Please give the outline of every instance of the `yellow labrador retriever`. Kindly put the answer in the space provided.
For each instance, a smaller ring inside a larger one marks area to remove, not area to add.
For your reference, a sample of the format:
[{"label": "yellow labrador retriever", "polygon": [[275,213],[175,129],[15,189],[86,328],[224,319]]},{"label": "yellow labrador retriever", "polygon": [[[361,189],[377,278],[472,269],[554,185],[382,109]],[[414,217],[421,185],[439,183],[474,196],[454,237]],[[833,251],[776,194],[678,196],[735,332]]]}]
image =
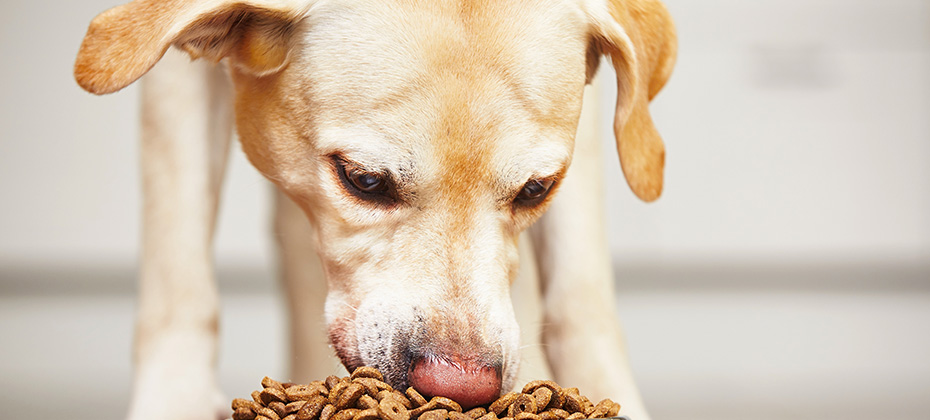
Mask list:
[{"label": "yellow labrador retriever", "polygon": [[[613,288],[600,207],[596,137],[581,111],[585,88],[605,54],[616,68],[618,95],[614,128],[622,168],[633,193],[649,202],[661,195],[665,148],[650,118],[647,104],[669,78],[676,52],[675,30],[664,6],[655,0],[138,0],[101,13],[91,24],[76,60],[75,75],[80,86],[97,95],[118,91],[152,70],[143,83],[143,139],[144,221],[140,297],[131,419],[209,419],[225,413],[214,375],[217,346],[218,300],[211,259],[212,232],[233,119],[247,158],[279,188],[278,225],[292,327],[293,379],[308,380],[328,373],[313,320],[324,311],[329,343],[348,370],[365,364],[380,368],[393,387],[413,386],[425,394],[453,396],[466,406],[486,403],[514,387],[523,351],[510,288],[518,273],[518,238],[548,210],[531,234],[542,292],[542,346],[528,346],[544,353],[555,379],[596,397],[609,396],[624,404],[622,412],[639,420],[648,419],[627,363],[622,335],[613,310]],[[226,58],[227,67],[189,61],[170,46],[215,63]],[[295,222],[301,213],[312,222],[306,228]],[[523,291],[514,302],[537,297]]]}]

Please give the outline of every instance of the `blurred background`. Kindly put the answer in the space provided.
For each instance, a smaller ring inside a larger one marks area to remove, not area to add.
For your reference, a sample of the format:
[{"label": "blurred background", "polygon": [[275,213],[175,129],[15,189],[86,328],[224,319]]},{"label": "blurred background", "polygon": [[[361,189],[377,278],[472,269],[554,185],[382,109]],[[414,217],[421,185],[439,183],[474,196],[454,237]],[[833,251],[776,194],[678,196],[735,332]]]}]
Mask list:
[{"label": "blurred background", "polygon": [[[653,205],[638,202],[621,179],[607,120],[604,124],[609,230],[617,280],[617,311],[626,326],[633,368],[655,419],[841,419],[859,417],[899,420],[930,419],[930,38],[930,0],[666,0],[679,28],[680,54],[673,78],[651,107],[668,149],[665,195]],[[0,317],[0,404],[9,418],[121,418],[128,403],[139,231],[138,88],[102,98],[82,92],[70,76],[73,59],[89,20],[118,0],[4,2],[0,22]],[[215,249],[223,307],[220,382],[229,396],[247,395],[264,375],[284,375],[284,327],[274,275],[270,217],[271,189],[234,146],[223,197]],[[261,347],[229,332],[244,325],[263,325],[271,346]],[[613,94],[605,93],[603,108],[612,113]],[[603,89],[612,92],[612,83],[601,77]]]}]

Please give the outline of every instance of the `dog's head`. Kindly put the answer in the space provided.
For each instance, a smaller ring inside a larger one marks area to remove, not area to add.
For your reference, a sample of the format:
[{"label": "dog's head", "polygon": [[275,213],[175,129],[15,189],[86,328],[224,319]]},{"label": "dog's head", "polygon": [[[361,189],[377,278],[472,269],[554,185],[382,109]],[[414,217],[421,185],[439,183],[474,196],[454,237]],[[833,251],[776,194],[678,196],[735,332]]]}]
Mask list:
[{"label": "dog's head", "polygon": [[138,0],[103,13],[92,22],[74,67],[79,84],[94,94],[119,90],[146,73],[172,44],[197,57],[229,61],[236,92],[237,129],[250,162],[304,209],[315,228],[329,286],[326,314],[333,345],[347,368],[373,364],[396,386],[414,385],[427,393],[441,393],[478,404],[511,387],[518,363],[518,333],[508,291],[517,271],[517,236],[541,215],[571,160],[584,86],[596,69],[601,55],[608,55],[617,71],[618,93],[615,129],[620,160],[632,191],[648,202],[661,193],[665,149],[649,117],[648,103],[669,77],[675,54],[675,35],[665,8],[656,0],[309,0]]}]

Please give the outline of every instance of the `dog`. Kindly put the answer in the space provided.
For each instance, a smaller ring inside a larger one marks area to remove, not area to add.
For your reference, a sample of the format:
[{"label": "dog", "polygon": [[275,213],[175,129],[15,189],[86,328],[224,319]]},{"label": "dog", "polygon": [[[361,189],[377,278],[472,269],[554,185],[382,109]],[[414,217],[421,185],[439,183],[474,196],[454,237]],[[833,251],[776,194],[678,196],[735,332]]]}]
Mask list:
[{"label": "dog", "polygon": [[[278,190],[276,223],[291,322],[292,379],[307,380],[333,373],[326,361],[329,344],[347,370],[366,365],[378,367],[392,386],[455,398],[467,407],[489,402],[516,385],[521,359],[546,361],[539,371],[596,397],[613,397],[634,420],[649,419],[627,363],[619,321],[614,317],[612,276],[602,224],[597,138],[589,105],[597,93],[586,89],[605,55],[616,69],[618,92],[614,129],[622,170],[632,191],[645,202],[657,199],[663,186],[664,148],[647,106],[669,78],[675,60],[677,41],[671,17],[659,0],[137,0],[106,11],[92,20],[73,67],[77,84],[93,94],[114,93],[142,77],[142,111],[143,235],[133,391],[128,417],[134,420],[165,418],[200,420],[229,416],[215,379],[219,299],[210,254],[220,186],[233,124],[247,158]],[[535,304],[543,314],[523,328],[541,328],[541,344],[522,346],[515,312],[531,312]],[[325,313],[325,331],[315,325],[320,313]],[[518,274],[531,279],[513,286]]]}]

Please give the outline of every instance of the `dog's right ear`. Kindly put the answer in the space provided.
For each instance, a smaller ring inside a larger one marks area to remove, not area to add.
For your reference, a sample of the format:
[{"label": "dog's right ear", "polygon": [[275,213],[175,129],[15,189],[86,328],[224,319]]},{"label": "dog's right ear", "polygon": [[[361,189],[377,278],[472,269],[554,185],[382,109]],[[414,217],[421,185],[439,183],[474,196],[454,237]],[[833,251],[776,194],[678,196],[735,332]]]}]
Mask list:
[{"label": "dog's right ear", "polygon": [[194,58],[206,58],[216,62],[228,56],[232,64],[258,77],[274,73],[285,67],[289,58],[293,28],[302,18],[305,8],[286,0],[136,0],[103,12],[92,21],[78,53],[74,69],[75,78],[80,86],[91,93],[102,94],[115,92],[129,85],[150,70],[161,58],[170,46],[174,45],[186,51]]}]

